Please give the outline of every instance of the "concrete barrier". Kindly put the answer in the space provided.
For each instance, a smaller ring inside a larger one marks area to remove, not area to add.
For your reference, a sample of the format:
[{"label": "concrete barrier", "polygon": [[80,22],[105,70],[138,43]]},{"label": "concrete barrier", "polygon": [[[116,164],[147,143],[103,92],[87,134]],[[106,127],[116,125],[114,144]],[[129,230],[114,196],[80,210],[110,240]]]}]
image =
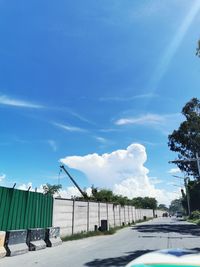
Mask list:
[{"label": "concrete barrier", "polygon": [[62,241],[60,237],[60,227],[51,227],[46,229],[46,233],[45,240],[47,247],[52,247],[57,246],[62,244]]},{"label": "concrete barrier", "polygon": [[45,240],[45,229],[41,228],[34,228],[32,229],[28,229],[27,241],[27,245],[28,245],[30,251],[34,251],[44,249],[46,248],[46,244],[44,240]]},{"label": "concrete barrier", "polygon": [[13,256],[23,254],[28,252],[28,247],[26,243],[27,235],[27,230],[12,230],[6,232],[5,244],[6,254],[8,256]]},{"label": "concrete barrier", "polygon": [[6,255],[6,249],[4,247],[5,240],[6,232],[2,231],[0,231],[0,258],[7,256]]}]

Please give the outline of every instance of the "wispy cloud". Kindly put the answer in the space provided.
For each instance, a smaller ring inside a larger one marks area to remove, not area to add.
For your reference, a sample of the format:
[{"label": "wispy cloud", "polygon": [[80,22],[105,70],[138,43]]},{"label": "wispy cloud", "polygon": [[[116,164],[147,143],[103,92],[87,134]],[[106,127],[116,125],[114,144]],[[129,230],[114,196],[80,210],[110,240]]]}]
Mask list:
[{"label": "wispy cloud", "polygon": [[150,113],[148,114],[138,116],[126,117],[118,119],[115,123],[117,125],[127,125],[131,124],[140,125],[162,125],[166,123],[168,121],[170,121],[174,123],[179,122],[181,118],[181,114],[180,113],[164,114],[162,115]]},{"label": "wispy cloud", "polygon": [[164,122],[165,120],[166,119],[162,116],[155,114],[149,114],[145,115],[136,117],[122,118],[116,121],[115,124],[118,125],[126,125],[130,124],[145,125],[160,124]]},{"label": "wispy cloud", "polygon": [[106,129],[100,129],[99,132],[104,133],[109,133],[122,131],[118,128],[106,128],[108,129],[104,128]]},{"label": "wispy cloud", "polygon": [[26,101],[22,100],[9,97],[5,95],[0,95],[0,105],[13,106],[13,107],[26,108],[30,108],[39,109],[44,108],[44,106],[36,104]]},{"label": "wispy cloud", "polygon": [[72,125],[67,125],[59,123],[53,122],[52,124],[57,127],[69,132],[86,132],[88,131],[82,128],[71,126]]},{"label": "wispy cloud", "polygon": [[97,125],[95,123],[89,120],[76,112],[72,111],[73,110],[68,110],[71,115],[77,118],[81,121],[85,122],[92,125]]},{"label": "wispy cloud", "polygon": [[57,151],[58,147],[57,148],[57,143],[53,140],[49,139],[51,140],[47,140],[47,142],[49,145],[53,150],[53,151]]},{"label": "wispy cloud", "polygon": [[137,143],[148,146],[161,146],[164,144],[160,143],[153,142],[142,140],[136,140],[135,143]]},{"label": "wispy cloud", "polygon": [[157,94],[149,93],[147,94],[143,94],[127,97],[114,96],[108,97],[101,97],[99,100],[103,102],[125,102],[132,101],[138,99],[145,99],[158,97],[158,95]]},{"label": "wispy cloud", "polygon": [[146,127],[150,127],[155,130],[159,131],[166,136],[170,134],[170,132],[174,129],[178,127],[182,120],[182,114],[178,113],[166,114],[162,115],[156,114],[150,114],[142,115],[138,116],[126,117],[121,118],[116,121],[115,120],[115,125],[122,127],[125,126],[131,126],[138,125]]},{"label": "wispy cloud", "polygon": [[172,168],[167,172],[170,174],[174,174],[181,173],[181,170],[178,168]]},{"label": "wispy cloud", "polygon": [[99,142],[103,144],[107,143],[108,140],[102,137],[98,136],[96,136],[95,139]]}]

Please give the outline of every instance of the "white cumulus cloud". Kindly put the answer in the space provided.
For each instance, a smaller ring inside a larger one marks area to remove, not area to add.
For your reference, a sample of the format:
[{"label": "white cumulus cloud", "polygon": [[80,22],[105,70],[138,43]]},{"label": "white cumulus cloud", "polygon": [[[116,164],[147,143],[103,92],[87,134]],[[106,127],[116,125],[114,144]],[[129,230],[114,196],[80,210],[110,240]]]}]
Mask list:
[{"label": "white cumulus cloud", "polygon": [[[74,186],[70,186],[65,189],[60,189],[59,192],[54,195],[54,197],[58,197],[70,199],[74,197],[81,197],[81,194],[78,189]],[[34,189],[32,182],[30,182],[26,184],[25,183],[18,186],[17,188],[20,190],[22,190],[27,191],[28,189],[33,192],[35,191],[35,187]],[[37,192],[42,193],[44,192],[43,187],[45,185],[41,185],[37,187]],[[89,197],[91,194],[91,188],[87,188],[86,191]]]},{"label": "white cumulus cloud", "polygon": [[25,184],[20,184],[17,188],[17,189],[26,191],[28,190],[34,192],[35,192],[35,191],[39,193],[43,193],[44,192],[43,187],[45,185],[39,185],[41,186],[34,187],[32,182],[28,182],[27,184],[23,183]]},{"label": "white cumulus cloud", "polygon": [[154,183],[151,183],[150,179],[148,176],[149,171],[144,165],[147,159],[147,155],[145,149],[145,147],[139,144],[132,144],[125,149],[113,151],[113,152],[100,155],[96,153],[83,156],[69,156],[60,160],[64,164],[71,168],[73,168],[83,172],[88,178],[91,183],[98,187],[102,187],[111,188],[115,194],[120,194],[131,198],[140,196],[144,197],[145,196],[155,197],[161,203],[169,204],[171,200],[177,198],[176,194],[165,190],[157,189]]},{"label": "white cumulus cloud", "polygon": [[4,180],[6,177],[6,175],[4,174],[0,174],[0,182]]},{"label": "white cumulus cloud", "polygon": [[30,187],[30,191],[34,191],[34,189],[32,187],[32,182],[30,182],[26,184],[22,184],[18,186],[19,191],[20,190],[22,190],[27,191]]}]

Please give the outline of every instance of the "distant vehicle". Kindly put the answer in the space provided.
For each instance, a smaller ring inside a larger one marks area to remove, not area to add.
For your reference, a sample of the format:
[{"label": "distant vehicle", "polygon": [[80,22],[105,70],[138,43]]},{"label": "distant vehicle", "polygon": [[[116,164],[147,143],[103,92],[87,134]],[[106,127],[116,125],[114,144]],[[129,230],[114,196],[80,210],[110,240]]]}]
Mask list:
[{"label": "distant vehicle", "polygon": [[183,213],[179,211],[180,212],[176,212],[176,218],[183,218]]},{"label": "distant vehicle", "polygon": [[166,212],[162,214],[162,217],[168,217],[168,213]]}]

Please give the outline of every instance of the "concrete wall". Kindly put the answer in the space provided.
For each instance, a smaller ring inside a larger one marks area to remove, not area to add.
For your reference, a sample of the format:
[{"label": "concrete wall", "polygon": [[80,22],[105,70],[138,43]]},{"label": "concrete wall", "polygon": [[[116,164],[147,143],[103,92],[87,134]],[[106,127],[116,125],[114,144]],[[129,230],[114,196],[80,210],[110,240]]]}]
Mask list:
[{"label": "concrete wall", "polygon": [[[53,220],[53,226],[59,226],[61,229],[61,236],[65,236],[87,231],[93,231],[101,225],[101,220],[108,220],[109,227],[121,226],[121,225],[125,224],[125,225],[144,218],[145,215],[148,219],[153,217],[153,210],[147,209],[136,209],[132,206],[123,206],[110,203],[91,202],[83,201],[78,201],[66,199],[54,199]],[[155,215],[161,217],[163,213],[162,211],[155,211]]]}]

